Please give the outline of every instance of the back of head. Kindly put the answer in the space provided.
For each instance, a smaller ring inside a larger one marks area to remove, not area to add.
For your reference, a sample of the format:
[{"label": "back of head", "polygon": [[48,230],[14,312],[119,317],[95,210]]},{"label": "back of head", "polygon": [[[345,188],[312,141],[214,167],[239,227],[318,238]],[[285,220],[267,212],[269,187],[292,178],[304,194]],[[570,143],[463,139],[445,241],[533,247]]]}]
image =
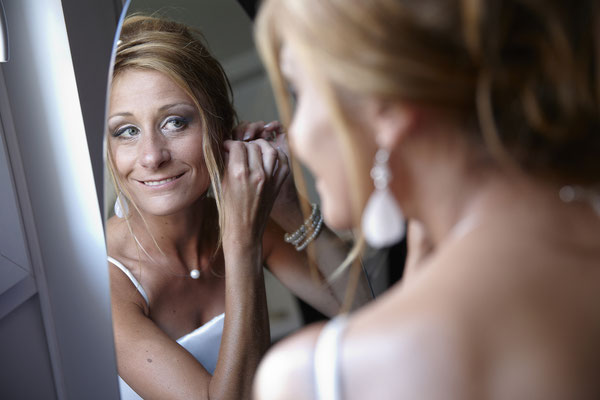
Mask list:
[{"label": "back of head", "polygon": [[264,58],[276,85],[283,82],[276,62],[282,43],[292,41],[301,47],[304,60],[337,92],[341,90],[360,96],[372,96],[393,101],[407,101],[440,107],[454,115],[466,134],[485,147],[500,164],[511,163],[532,174],[559,183],[597,184],[600,180],[600,5],[596,0],[567,1],[555,0],[391,0],[355,1],[341,0],[266,0],[259,15],[256,34]]}]

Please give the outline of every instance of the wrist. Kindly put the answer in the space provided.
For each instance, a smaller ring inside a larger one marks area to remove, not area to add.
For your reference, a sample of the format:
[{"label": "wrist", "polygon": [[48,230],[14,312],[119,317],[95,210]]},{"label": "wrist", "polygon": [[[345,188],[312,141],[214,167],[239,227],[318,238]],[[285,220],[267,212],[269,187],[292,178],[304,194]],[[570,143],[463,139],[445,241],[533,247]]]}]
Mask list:
[{"label": "wrist", "polygon": [[222,245],[225,261],[234,260],[239,263],[240,259],[247,263],[250,261],[255,262],[259,261],[262,253],[262,242],[253,238],[249,238],[245,237],[241,238],[237,237],[223,237]]},{"label": "wrist", "polygon": [[310,216],[300,224],[298,228],[293,231],[289,231],[284,236],[284,241],[293,245],[294,245],[297,251],[303,251],[308,245],[310,243],[317,238],[321,231],[323,226],[323,218],[318,205],[315,203],[313,204]]},{"label": "wrist", "polygon": [[305,221],[299,201],[294,201],[292,202],[288,202],[284,204],[276,204],[273,208],[273,210],[270,216],[281,228],[287,232],[293,232]]},{"label": "wrist", "polygon": [[262,248],[262,242],[253,237],[249,237],[233,235],[228,236],[223,236],[222,240],[222,244],[223,250],[226,254],[255,254],[259,251],[257,249]]},{"label": "wrist", "polygon": [[252,247],[261,243],[262,235],[262,231],[256,227],[249,226],[248,224],[244,224],[226,223],[222,232],[222,242],[224,246],[228,245],[231,247]]}]

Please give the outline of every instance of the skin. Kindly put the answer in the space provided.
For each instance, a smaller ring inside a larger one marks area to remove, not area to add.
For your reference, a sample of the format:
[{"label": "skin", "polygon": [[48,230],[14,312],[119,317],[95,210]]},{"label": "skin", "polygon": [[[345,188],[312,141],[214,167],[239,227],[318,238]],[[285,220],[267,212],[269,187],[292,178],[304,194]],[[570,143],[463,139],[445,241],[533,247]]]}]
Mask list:
[{"label": "skin", "polygon": [[[301,132],[305,134],[290,134],[290,145],[298,157],[311,172],[315,180],[315,185],[320,195],[322,206],[322,211],[328,225],[337,229],[345,229],[350,228],[347,222],[351,217],[351,209],[347,201],[338,201],[342,194],[349,193],[348,189],[349,185],[347,175],[338,173],[345,168],[341,156],[341,144],[336,135],[328,134],[334,129],[331,123],[327,118],[327,109],[325,104],[314,85],[299,85],[295,87],[296,97],[296,115],[312,116],[305,118],[293,118],[289,128],[290,132]],[[331,168],[322,168],[321,165],[326,165]]]},{"label": "skin", "polygon": [[[600,396],[597,372],[600,367],[600,270],[597,265],[600,258],[600,219],[587,202],[564,204],[558,197],[559,187],[523,173],[501,169],[488,159],[482,150],[465,139],[468,135],[440,110],[404,103],[388,103],[368,97],[360,116],[372,128],[364,131],[364,137],[390,151],[391,191],[407,216],[418,222],[409,226],[409,264],[403,281],[351,317],[341,345],[340,370],[344,399],[594,399]],[[343,184],[334,189],[329,180],[345,171],[334,158],[333,148],[316,150],[313,135],[320,136],[319,146],[337,141],[331,125],[326,119],[327,112],[312,111],[311,104],[319,104],[319,93],[291,41],[282,50],[282,70],[298,95],[298,104],[290,130],[290,139],[300,158],[324,183],[318,187],[325,202],[347,207],[352,188]],[[313,352],[322,324],[316,324],[280,343],[268,352],[259,369],[255,383],[255,399],[314,399]],[[353,224],[332,211],[323,213],[326,221],[335,220],[339,227]],[[330,152],[330,159],[306,157],[314,151]]]},{"label": "skin", "polygon": [[[138,248],[125,220],[114,217],[107,222],[108,253],[128,267],[144,288],[150,300],[150,308],[128,278],[120,270],[109,264],[113,321],[119,374],[137,392],[145,398],[173,399],[186,398],[249,399],[253,375],[260,359],[270,343],[263,275],[263,264],[296,294],[326,314],[331,315],[338,311],[340,294],[322,287],[311,280],[306,253],[297,251],[283,240],[284,230],[293,230],[304,221],[298,209],[282,219],[270,212],[281,188],[286,186],[289,169],[285,153],[260,136],[269,137],[278,124],[266,129],[263,125],[246,126],[249,141],[226,141],[223,145],[226,167],[222,182],[226,214],[222,248],[217,250],[216,211],[213,201],[204,197],[210,182],[201,151],[202,139],[199,115],[188,95],[163,73],[147,70],[125,70],[113,81],[108,122],[108,139],[117,174],[123,187],[139,207],[139,212],[131,206],[130,224],[144,250]],[[195,358],[176,343],[177,339],[224,312],[226,317],[217,366],[212,377]],[[200,279],[188,279],[190,268],[200,269]],[[331,233],[327,232],[317,241],[327,241]],[[337,265],[335,256],[329,261]]]}]

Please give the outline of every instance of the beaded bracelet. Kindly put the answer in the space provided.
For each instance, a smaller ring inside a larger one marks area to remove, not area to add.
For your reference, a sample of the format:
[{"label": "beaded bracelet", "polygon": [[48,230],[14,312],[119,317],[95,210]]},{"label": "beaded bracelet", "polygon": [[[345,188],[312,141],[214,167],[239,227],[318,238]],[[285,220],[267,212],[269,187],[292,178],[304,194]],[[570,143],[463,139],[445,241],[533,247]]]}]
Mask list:
[{"label": "beaded bracelet", "polygon": [[291,233],[285,233],[284,238],[285,242],[294,245],[297,251],[303,251],[308,245],[311,242],[316,238],[322,229],[323,221],[323,217],[317,204],[312,204],[312,210],[311,214],[295,232]]}]

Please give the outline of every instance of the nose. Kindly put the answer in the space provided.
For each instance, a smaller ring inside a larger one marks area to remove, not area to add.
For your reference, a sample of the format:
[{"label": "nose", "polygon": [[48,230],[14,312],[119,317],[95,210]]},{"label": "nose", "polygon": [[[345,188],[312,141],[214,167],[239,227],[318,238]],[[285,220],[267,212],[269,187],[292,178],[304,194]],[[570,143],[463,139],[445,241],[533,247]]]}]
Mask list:
[{"label": "nose", "polygon": [[170,153],[164,136],[158,133],[151,133],[144,135],[143,133],[139,142],[139,155],[138,159],[141,166],[150,169],[157,169],[170,160]]}]

